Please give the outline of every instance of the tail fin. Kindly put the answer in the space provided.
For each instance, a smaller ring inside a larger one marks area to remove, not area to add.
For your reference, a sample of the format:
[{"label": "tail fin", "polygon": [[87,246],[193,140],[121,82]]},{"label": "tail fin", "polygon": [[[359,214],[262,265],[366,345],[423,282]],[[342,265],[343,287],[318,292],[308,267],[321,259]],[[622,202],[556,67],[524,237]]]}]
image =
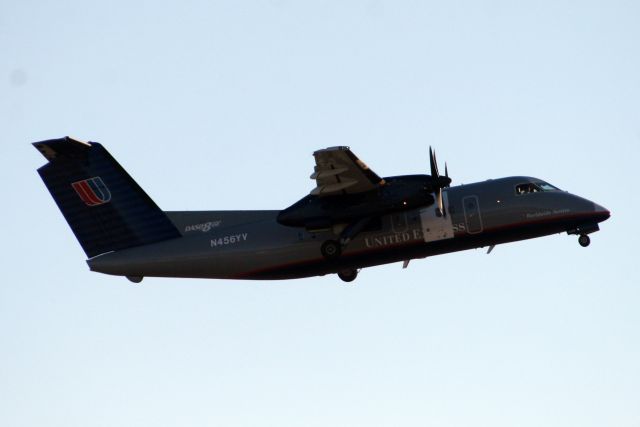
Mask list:
[{"label": "tail fin", "polygon": [[49,162],[37,170],[85,252],[89,258],[104,253],[179,237],[180,233],[166,215],[116,161],[101,144],[93,142],[86,143],[67,137],[33,143]]}]

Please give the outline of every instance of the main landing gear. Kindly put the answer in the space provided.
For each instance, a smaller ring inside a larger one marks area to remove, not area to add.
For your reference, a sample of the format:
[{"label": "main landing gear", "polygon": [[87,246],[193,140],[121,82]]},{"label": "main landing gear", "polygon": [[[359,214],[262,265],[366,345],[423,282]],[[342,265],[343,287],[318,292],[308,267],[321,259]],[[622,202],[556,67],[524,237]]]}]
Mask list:
[{"label": "main landing gear", "polygon": [[347,246],[360,232],[366,228],[373,219],[373,217],[365,217],[350,224],[345,227],[340,234],[338,241],[334,240],[328,240],[323,243],[321,247],[321,252],[324,258],[329,259],[334,259],[340,256],[343,248]]},{"label": "main landing gear", "polygon": [[586,247],[590,245],[590,238],[589,236],[585,234],[581,234],[578,239],[579,244],[583,247]]},{"label": "main landing gear", "polygon": [[338,272],[338,274],[339,278],[345,282],[350,282],[354,281],[357,277],[358,273],[358,270],[352,269],[348,269],[350,270],[345,270]]},{"label": "main landing gear", "polygon": [[334,259],[339,257],[342,249],[340,243],[334,240],[326,240],[321,246],[321,252],[324,258],[329,259]]},{"label": "main landing gear", "polygon": [[[342,245],[338,241],[332,240],[327,240],[322,244],[321,248],[321,252],[324,258],[328,260],[332,260],[337,258],[341,255],[342,249]],[[348,283],[353,281],[357,278],[358,274],[358,269],[347,269],[338,272],[338,277],[343,281]]]}]

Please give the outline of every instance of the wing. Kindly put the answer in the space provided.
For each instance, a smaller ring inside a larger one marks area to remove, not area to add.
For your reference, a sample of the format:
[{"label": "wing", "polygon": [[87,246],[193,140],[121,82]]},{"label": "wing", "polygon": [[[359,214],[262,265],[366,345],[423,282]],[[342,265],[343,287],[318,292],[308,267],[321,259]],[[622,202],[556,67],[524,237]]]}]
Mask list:
[{"label": "wing", "polygon": [[314,152],[316,164],[314,173],[309,177],[316,180],[317,186],[311,191],[311,195],[324,196],[344,194],[351,194],[369,191],[377,188],[386,182],[367,167],[368,166],[354,155],[348,147],[331,147]]}]

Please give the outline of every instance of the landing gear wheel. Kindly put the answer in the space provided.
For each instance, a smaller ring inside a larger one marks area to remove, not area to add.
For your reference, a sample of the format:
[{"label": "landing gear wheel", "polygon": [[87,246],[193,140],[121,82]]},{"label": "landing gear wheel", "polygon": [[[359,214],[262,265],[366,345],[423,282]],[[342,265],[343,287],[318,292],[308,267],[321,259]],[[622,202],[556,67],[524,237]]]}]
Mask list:
[{"label": "landing gear wheel", "polygon": [[588,235],[584,234],[580,235],[578,240],[579,244],[583,247],[586,247],[590,245],[590,239]]},{"label": "landing gear wheel", "polygon": [[352,269],[354,270],[346,270],[338,272],[338,274],[339,278],[345,282],[350,282],[354,281],[357,277],[358,273],[358,270]]},{"label": "landing gear wheel", "polygon": [[321,248],[321,252],[323,256],[327,259],[334,259],[340,256],[341,252],[341,247],[339,243],[333,240],[327,240],[322,244]]}]

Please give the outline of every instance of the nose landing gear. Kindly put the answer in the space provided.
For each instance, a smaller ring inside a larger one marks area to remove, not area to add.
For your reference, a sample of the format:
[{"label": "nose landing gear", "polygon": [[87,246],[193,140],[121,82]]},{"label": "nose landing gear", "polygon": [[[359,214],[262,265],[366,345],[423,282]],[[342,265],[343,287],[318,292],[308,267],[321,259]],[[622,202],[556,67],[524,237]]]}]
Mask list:
[{"label": "nose landing gear", "polygon": [[586,247],[590,245],[590,238],[587,234],[593,233],[599,231],[599,227],[597,223],[590,223],[592,224],[586,223],[588,224],[583,224],[566,232],[570,235],[579,235],[578,241],[581,247]]},{"label": "nose landing gear", "polygon": [[589,236],[585,234],[581,234],[578,239],[579,244],[583,247],[586,247],[590,245],[590,238]]}]

